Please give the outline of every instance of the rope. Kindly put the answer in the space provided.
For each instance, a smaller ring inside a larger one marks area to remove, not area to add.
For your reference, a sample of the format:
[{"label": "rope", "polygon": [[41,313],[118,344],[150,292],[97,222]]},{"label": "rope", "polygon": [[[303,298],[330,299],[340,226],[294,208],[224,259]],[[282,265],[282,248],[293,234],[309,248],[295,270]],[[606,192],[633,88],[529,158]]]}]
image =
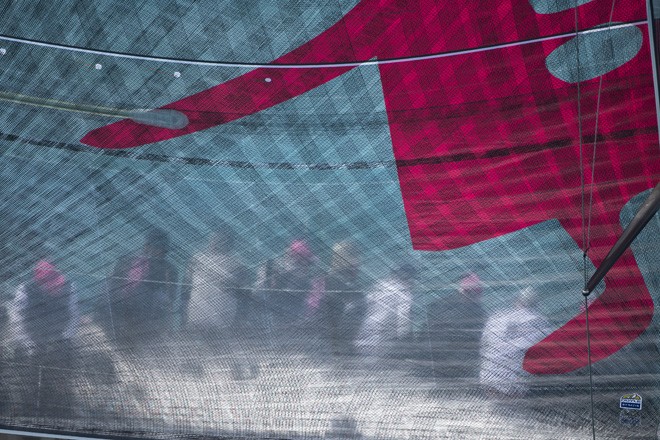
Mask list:
[{"label": "rope", "polygon": [[[577,1],[574,9],[575,21],[576,60],[577,76],[577,97],[578,117],[579,151],[580,185],[581,183],[581,205],[582,239],[583,261],[583,274],[584,282],[583,293],[585,300],[586,328],[587,334],[587,350],[589,371],[590,391],[592,435],[593,440],[596,440],[593,393],[593,378],[591,362],[591,354],[589,324],[588,313],[588,293],[586,289],[588,280],[587,273],[587,228],[585,228],[585,186],[583,158],[582,127],[581,100],[581,85],[579,31]],[[600,102],[600,89],[598,101]],[[593,177],[592,179],[592,190],[593,188]]]},{"label": "rope", "polygon": [[[579,160],[581,194],[581,195],[582,249],[584,253],[586,246],[585,209],[585,185],[583,163],[582,125],[581,104],[581,83],[580,60],[579,31],[577,6],[577,0],[576,1],[576,5],[574,10],[575,22],[576,59],[577,79],[577,98],[578,124]],[[584,279],[585,287],[587,282],[586,269],[586,265],[583,265]]]},{"label": "rope", "polygon": [[593,382],[592,365],[591,358],[590,335],[589,325],[588,300],[588,294],[584,296],[585,305],[586,323],[587,343],[588,365],[589,372],[590,390],[591,419],[593,440],[596,440],[595,422],[594,415],[594,403]]},{"label": "rope", "polygon": [[[587,226],[587,245],[583,252],[587,252],[590,248],[590,234],[593,200],[593,193],[595,178],[595,165],[597,148],[598,134],[599,114],[601,99],[603,76],[601,75],[599,79],[599,84],[597,96],[597,102],[595,118],[595,124],[591,170],[591,178],[589,202],[589,206]],[[608,23],[609,23],[608,32],[611,32],[611,27],[616,0],[613,0]],[[614,54],[614,49],[612,46],[611,50]],[[612,40],[610,40],[610,44],[612,44]]]},{"label": "rope", "polygon": [[[590,293],[587,290],[587,253],[590,248],[591,221],[593,206],[593,197],[595,182],[595,166],[597,150],[599,115],[602,91],[603,77],[601,74],[599,81],[595,119],[595,123],[591,169],[590,192],[589,196],[587,225],[585,238],[584,225],[584,175],[582,165],[582,139],[581,122],[579,122],[580,126],[580,158],[582,186],[582,194],[583,256],[583,266],[584,284],[583,293],[584,297],[587,340],[588,370],[589,370],[592,438],[596,439],[594,408],[594,397],[593,376],[591,356],[590,331],[589,326],[589,306],[588,297]],[[613,0],[609,18],[608,32],[611,31],[611,27],[616,0]],[[580,94],[578,81],[578,109],[579,107]],[[576,38],[578,37],[577,32],[577,10],[576,13]],[[579,73],[579,60],[578,63],[578,80],[580,80]],[[582,114],[578,111],[580,120]],[[612,47],[612,53],[614,53],[614,48]]]}]

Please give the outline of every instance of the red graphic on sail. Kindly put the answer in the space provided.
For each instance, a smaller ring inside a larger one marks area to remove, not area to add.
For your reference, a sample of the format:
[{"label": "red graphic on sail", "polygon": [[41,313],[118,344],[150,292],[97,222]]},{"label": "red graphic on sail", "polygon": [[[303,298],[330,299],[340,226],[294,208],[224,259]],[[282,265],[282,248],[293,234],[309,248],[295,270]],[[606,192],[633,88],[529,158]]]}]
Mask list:
[{"label": "red graphic on sail", "polygon": [[[580,163],[577,98],[577,85],[564,82],[550,74],[544,62],[551,51],[572,37],[548,38],[574,32],[575,10],[544,15],[535,13],[527,0],[509,3],[382,0],[363,0],[338,22],[313,39],[272,62],[286,65],[336,63],[400,58],[399,62],[378,64],[406,214],[415,250],[439,251],[456,248],[519,230],[549,219],[558,219],[580,247],[582,240],[580,169],[591,175],[591,147],[596,137],[597,149],[594,173],[597,182],[607,182],[594,187],[589,258],[598,266],[621,231],[618,218],[621,208],[632,196],[654,186],[653,177],[660,175],[653,89],[648,41],[631,61],[605,75],[598,105],[599,79],[581,82],[581,107],[584,160]],[[161,107],[185,113],[190,123],[183,129],[158,128],[124,120],[89,132],[81,142],[100,148],[129,148],[171,139],[233,121],[285,102],[346,73],[356,66],[336,67],[259,68],[214,87]],[[647,328],[653,315],[653,302],[632,254],[629,250],[613,268],[612,282],[590,308],[593,361],[604,359],[631,342]],[[580,314],[528,351],[523,366],[529,372],[541,374],[565,373],[587,365],[584,314]],[[585,29],[610,21],[611,1],[597,0],[577,8],[579,23]],[[644,1],[630,0],[617,4],[612,21],[627,23],[645,19]],[[404,58],[461,51],[458,55],[411,61]],[[598,137],[594,132],[598,112]]]}]

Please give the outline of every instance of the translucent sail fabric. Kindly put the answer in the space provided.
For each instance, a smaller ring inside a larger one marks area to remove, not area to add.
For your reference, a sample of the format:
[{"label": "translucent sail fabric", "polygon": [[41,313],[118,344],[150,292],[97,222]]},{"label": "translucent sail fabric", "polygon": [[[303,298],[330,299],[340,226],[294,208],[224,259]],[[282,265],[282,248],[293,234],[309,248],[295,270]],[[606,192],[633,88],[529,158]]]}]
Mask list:
[{"label": "translucent sail fabric", "polygon": [[[659,423],[657,369],[659,358],[654,301],[660,293],[658,240],[660,224],[657,215],[588,300],[591,348],[588,352],[583,286],[660,177],[658,133],[646,7],[643,1],[511,1],[502,3],[364,0],[315,4],[290,1],[198,2],[194,4],[39,2],[10,5],[0,18],[0,115],[3,315],[0,426],[11,429],[136,438],[568,438],[591,434],[592,422],[599,438],[654,438]],[[588,354],[593,362],[594,419],[589,397]]]}]

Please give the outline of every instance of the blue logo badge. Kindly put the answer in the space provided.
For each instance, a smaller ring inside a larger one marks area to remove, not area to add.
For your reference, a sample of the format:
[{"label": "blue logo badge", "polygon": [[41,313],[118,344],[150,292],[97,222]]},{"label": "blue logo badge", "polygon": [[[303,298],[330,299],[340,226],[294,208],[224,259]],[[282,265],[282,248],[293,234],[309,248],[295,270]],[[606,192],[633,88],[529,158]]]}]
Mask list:
[{"label": "blue logo badge", "polygon": [[635,393],[632,394],[626,394],[620,398],[620,408],[630,410],[642,410],[642,397]]}]

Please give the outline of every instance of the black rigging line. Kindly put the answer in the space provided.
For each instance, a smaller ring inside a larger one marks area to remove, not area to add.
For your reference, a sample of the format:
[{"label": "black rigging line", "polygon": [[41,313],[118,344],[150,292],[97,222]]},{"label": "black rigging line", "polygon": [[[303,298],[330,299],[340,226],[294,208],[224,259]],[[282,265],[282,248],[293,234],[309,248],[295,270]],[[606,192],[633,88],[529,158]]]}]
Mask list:
[{"label": "black rigging line", "polygon": [[[589,306],[588,297],[589,293],[585,290],[583,290],[584,299],[585,303],[584,303],[586,318],[587,347],[589,373],[590,389],[591,418],[592,426],[592,431],[593,439],[596,439],[594,412],[593,380],[592,370],[591,353],[590,340],[589,319],[589,315],[588,310]],[[584,254],[585,258],[586,259],[586,254]],[[586,260],[585,264],[586,267]]]},{"label": "black rigging line", "polygon": [[[594,393],[590,338],[589,319],[589,315],[588,311],[589,305],[588,297],[592,290],[588,289],[587,270],[587,253],[590,248],[590,243],[591,223],[593,203],[593,196],[595,181],[595,169],[598,135],[599,113],[600,109],[603,79],[601,74],[599,81],[595,119],[595,123],[591,169],[590,190],[588,206],[588,215],[586,231],[586,241],[584,237],[584,174],[582,170],[582,156],[581,159],[582,197],[583,209],[582,213],[583,217],[582,221],[583,233],[583,267],[584,283],[583,294],[585,302],[585,314],[587,338],[587,348],[590,388],[591,422],[592,420],[592,438],[596,440],[594,410]],[[608,31],[610,33],[616,0],[613,0],[608,23]],[[577,9],[576,12],[576,38],[579,36],[577,32]],[[580,80],[579,75],[579,58],[578,61],[578,80]],[[580,126],[580,138],[582,138],[581,125]],[[580,146],[580,155],[582,155],[582,146]],[[610,45],[614,44],[610,39]],[[612,53],[614,53],[614,48],[612,47]]]},{"label": "black rigging line", "polygon": [[[590,248],[590,240],[591,222],[593,202],[593,194],[595,179],[595,167],[597,147],[599,122],[599,112],[600,108],[603,79],[603,75],[601,75],[599,79],[599,85],[598,89],[595,119],[595,123],[591,169],[590,194],[588,208],[589,206],[587,225],[587,241],[586,248],[583,250],[587,253]],[[613,0],[608,23],[608,33],[611,32],[612,21],[616,2],[616,0]],[[610,45],[611,53],[614,54],[613,39],[610,38]]]},{"label": "black rigging line", "polygon": [[[585,222],[585,183],[583,153],[583,144],[581,102],[581,90],[580,51],[578,13],[578,6],[577,1],[574,8],[575,22],[576,61],[577,77],[577,96],[578,118],[579,144],[579,161],[581,188],[581,210],[582,232],[583,268],[583,272],[584,284],[583,293],[586,292],[587,278],[587,240]],[[588,314],[588,292],[585,296],[586,327],[587,335],[587,349],[590,387],[591,414],[592,434],[593,440],[596,440],[594,413],[593,392],[593,380],[591,360],[590,338]]]}]

